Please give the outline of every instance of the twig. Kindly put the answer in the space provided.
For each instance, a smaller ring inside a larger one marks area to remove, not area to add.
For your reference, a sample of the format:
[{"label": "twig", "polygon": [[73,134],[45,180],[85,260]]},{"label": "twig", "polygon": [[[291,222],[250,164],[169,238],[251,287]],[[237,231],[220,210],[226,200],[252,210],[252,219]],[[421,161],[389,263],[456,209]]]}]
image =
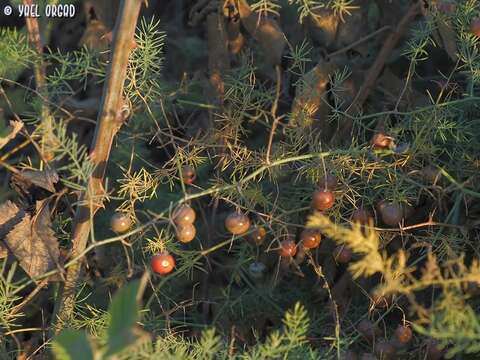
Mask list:
[{"label": "twig", "polygon": [[[123,0],[120,9],[114,31],[112,58],[104,88],[101,107],[98,118],[93,142],[90,153],[91,161],[97,166],[88,182],[86,191],[81,195],[79,204],[75,214],[72,238],[72,249],[71,256],[75,258],[79,254],[83,253],[86,248],[91,228],[94,214],[101,206],[104,195],[103,181],[106,167],[114,137],[124,122],[125,118],[122,107],[123,101],[123,88],[126,76],[129,57],[131,49],[130,45],[134,35],[138,16],[143,0]],[[54,331],[58,332],[67,320],[71,317],[74,307],[76,289],[81,275],[81,263],[75,263],[67,271],[65,284],[61,287],[54,311]]]},{"label": "twig", "polygon": [[[366,100],[369,96],[380,74],[383,69],[388,58],[395,47],[406,31],[408,26],[413,20],[418,15],[421,13],[421,1],[416,1],[410,7],[392,33],[386,39],[382,48],[377,56],[375,61],[370,68],[366,75],[365,79],[356,96],[346,111],[346,113],[350,114],[363,106]],[[347,121],[342,131],[342,137],[346,135],[351,129],[353,125],[353,121]]]},{"label": "twig", "polygon": [[269,164],[270,162],[271,146],[272,148],[273,138],[279,121],[282,117],[277,116],[278,103],[279,101],[281,90],[281,68],[278,64],[275,68],[276,68],[276,91],[275,98],[272,105],[271,114],[274,118],[269,136],[267,148],[266,153],[266,163]]},{"label": "twig", "polygon": [[[38,60],[34,62],[34,73],[36,88],[43,98],[48,98],[48,94],[46,84],[46,66],[43,60],[43,47],[40,32],[38,18],[27,16],[25,20],[28,33],[29,41],[33,46],[38,56]],[[53,119],[48,106],[45,102],[42,102],[41,113],[42,134],[41,145],[41,156],[43,160],[47,162],[53,159],[53,141],[52,137]],[[30,7],[35,4],[35,0],[23,0],[23,4]]]}]

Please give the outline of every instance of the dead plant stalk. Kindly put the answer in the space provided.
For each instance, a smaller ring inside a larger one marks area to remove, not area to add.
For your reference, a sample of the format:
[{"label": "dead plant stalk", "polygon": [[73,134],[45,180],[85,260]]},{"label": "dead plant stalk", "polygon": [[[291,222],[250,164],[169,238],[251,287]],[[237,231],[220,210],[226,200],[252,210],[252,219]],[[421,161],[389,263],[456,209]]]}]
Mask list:
[{"label": "dead plant stalk", "polygon": [[[90,152],[91,161],[96,165],[95,169],[87,185],[87,189],[81,196],[75,215],[73,225],[71,258],[74,258],[85,250],[87,245],[94,214],[102,205],[104,197],[104,189],[103,184],[105,171],[114,137],[126,119],[122,110],[123,98],[123,89],[126,76],[129,57],[138,17],[143,0],[122,0],[114,31],[111,63],[108,70],[94,137]],[[74,307],[76,289],[81,275],[82,265],[80,261],[68,268],[65,282],[61,288],[58,296],[54,314],[54,320],[55,324],[54,331],[58,332],[66,321],[71,317]]]}]

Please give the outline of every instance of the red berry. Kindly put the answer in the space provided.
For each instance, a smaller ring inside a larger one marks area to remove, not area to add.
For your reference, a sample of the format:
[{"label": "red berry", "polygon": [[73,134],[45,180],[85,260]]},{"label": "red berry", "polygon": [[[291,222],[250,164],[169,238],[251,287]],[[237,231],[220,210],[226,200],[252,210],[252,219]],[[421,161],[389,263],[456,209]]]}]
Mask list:
[{"label": "red berry", "polygon": [[335,260],[339,263],[345,264],[349,262],[351,262],[350,261],[352,257],[352,252],[349,248],[344,245],[340,245],[339,247],[338,245],[334,251],[335,256]]},{"label": "red berry", "polygon": [[232,234],[235,235],[239,235],[245,233],[250,227],[250,221],[247,215],[244,214],[240,212],[234,212],[227,216],[225,220],[225,226],[228,231]]},{"label": "red berry", "polygon": [[153,271],[158,274],[163,275],[165,275],[169,273],[174,269],[175,265],[175,259],[170,254],[166,253],[161,253],[152,257],[151,262],[151,266]]},{"label": "red berry", "polygon": [[351,218],[353,222],[357,222],[363,225],[367,225],[369,222],[371,218],[371,215],[368,210],[367,210],[363,208],[359,208],[355,210],[354,211]]},{"label": "red berry", "polygon": [[321,211],[329,209],[333,206],[335,201],[335,197],[334,193],[328,190],[318,190],[314,192],[313,197],[313,207],[317,210]]},{"label": "red berry", "polygon": [[194,225],[192,224],[186,224],[184,225],[177,225],[176,230],[176,236],[179,241],[183,243],[187,243],[192,241],[195,237],[196,233],[196,229]]},{"label": "red berry", "polygon": [[325,176],[321,177],[319,181],[318,180],[318,185],[320,189],[329,190],[334,190],[337,188],[338,184],[337,178],[334,175],[328,174]]},{"label": "red berry", "polygon": [[378,205],[378,210],[380,214],[382,220],[386,225],[393,226],[398,226],[402,222],[404,215],[403,207],[399,204],[395,203],[389,203],[382,200]]},{"label": "red berry", "polygon": [[189,166],[190,165],[186,165],[184,166],[183,166],[181,171],[182,175],[182,180],[185,184],[190,185],[195,181],[196,177],[196,173],[193,167]]},{"label": "red berry", "polygon": [[405,344],[409,343],[412,339],[413,335],[411,328],[408,326],[403,325],[399,325],[395,331],[395,337],[401,344]]},{"label": "red berry", "polygon": [[130,228],[132,224],[132,221],[129,215],[125,213],[121,212],[116,212],[111,218],[110,225],[112,230],[117,233],[123,233],[127,232]]},{"label": "red berry", "polygon": [[183,226],[186,225],[191,225],[195,221],[196,215],[195,210],[189,206],[187,205],[182,205],[175,211],[173,215],[175,224]]},{"label": "red berry", "polygon": [[392,143],[392,138],[387,136],[383,133],[378,133],[373,136],[372,141],[373,147],[376,149],[389,149]]},{"label": "red berry", "polygon": [[279,252],[281,257],[294,257],[297,251],[297,247],[295,241],[291,240],[284,240],[281,242],[281,246]]},{"label": "red berry", "polygon": [[480,19],[479,17],[472,19],[470,30],[475,36],[480,37]]},{"label": "red berry", "polygon": [[300,238],[303,244],[304,248],[309,249],[317,248],[319,245],[321,241],[321,234],[317,231],[310,229],[306,229],[304,230],[303,230],[300,236]]}]

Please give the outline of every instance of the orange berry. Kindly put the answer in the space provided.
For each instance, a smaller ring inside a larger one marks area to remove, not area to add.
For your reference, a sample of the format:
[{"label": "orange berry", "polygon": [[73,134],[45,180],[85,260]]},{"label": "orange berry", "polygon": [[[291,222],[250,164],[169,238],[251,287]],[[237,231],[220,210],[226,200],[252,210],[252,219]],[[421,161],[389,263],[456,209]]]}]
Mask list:
[{"label": "orange berry", "polygon": [[152,257],[151,262],[151,266],[153,271],[158,274],[163,275],[165,275],[169,273],[174,269],[175,265],[175,259],[170,254],[166,253],[161,253]]},{"label": "orange berry", "polygon": [[235,235],[239,235],[247,232],[250,227],[250,220],[247,215],[240,212],[232,212],[225,220],[225,227],[231,234]]},{"label": "orange berry", "polygon": [[175,224],[183,226],[185,225],[189,225],[194,223],[196,216],[195,210],[189,206],[187,205],[182,205],[175,211],[173,215]]},{"label": "orange berry", "polygon": [[335,197],[334,193],[328,190],[318,190],[314,192],[313,197],[313,206],[316,210],[321,211],[329,209],[333,206],[335,201]]},{"label": "orange berry", "polygon": [[176,236],[179,241],[183,243],[187,243],[192,241],[195,237],[196,233],[196,229],[194,225],[192,224],[186,224],[184,225],[177,225],[176,232]]},{"label": "orange berry", "polygon": [[373,136],[372,141],[373,147],[376,149],[389,149],[392,143],[392,138],[387,136],[383,133],[377,133]]},{"label": "orange berry", "polygon": [[319,232],[312,229],[304,229],[300,235],[300,238],[303,244],[304,248],[309,249],[317,248],[319,245],[321,241],[321,235]]},{"label": "orange berry", "polygon": [[281,246],[279,252],[279,253],[281,257],[294,257],[297,251],[297,247],[295,241],[291,240],[284,240],[281,242]]},{"label": "orange berry", "polygon": [[132,224],[132,221],[129,215],[125,213],[121,212],[116,212],[111,218],[110,223],[111,229],[116,233],[123,233],[127,232],[130,228]]}]

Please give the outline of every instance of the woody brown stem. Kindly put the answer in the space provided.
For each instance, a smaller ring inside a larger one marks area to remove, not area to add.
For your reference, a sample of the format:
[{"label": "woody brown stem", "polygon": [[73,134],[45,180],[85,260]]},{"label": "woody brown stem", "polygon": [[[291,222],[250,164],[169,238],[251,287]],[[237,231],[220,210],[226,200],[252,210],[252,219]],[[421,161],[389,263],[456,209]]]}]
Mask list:
[{"label": "woody brown stem", "polygon": [[[90,158],[96,167],[87,185],[86,190],[81,194],[79,204],[76,211],[73,224],[71,257],[74,258],[83,252],[87,245],[94,214],[103,205],[104,193],[103,183],[105,171],[114,137],[126,119],[123,112],[123,88],[126,77],[128,61],[131,50],[131,43],[134,36],[137,20],[143,0],[123,0],[120,9],[114,31],[112,57],[103,90],[103,94],[94,137],[90,152]],[[74,308],[75,292],[81,276],[82,265],[79,261],[68,268],[65,282],[60,290],[54,313],[54,331],[58,332],[66,321],[71,317]]]},{"label": "woody brown stem", "polygon": [[[420,14],[422,5],[420,1],[415,1],[410,7],[407,12],[400,21],[392,33],[388,36],[374,62],[367,73],[365,79],[354,100],[347,110],[347,114],[351,114],[361,108],[369,96],[390,55],[407,30],[410,23],[414,20],[416,16]],[[353,124],[352,120],[349,119],[342,130],[342,137],[351,131]]]},{"label": "woody brown stem", "polygon": [[[28,34],[29,41],[32,45],[38,57],[34,63],[34,74],[37,91],[44,99],[48,99],[48,93],[46,85],[46,66],[43,60],[43,49],[38,18],[34,17],[26,17],[25,21]],[[53,119],[48,106],[45,102],[42,102],[41,113],[42,134],[41,143],[41,159],[47,162],[53,158],[53,142],[52,137]],[[31,6],[35,4],[35,0],[23,0],[23,4],[26,6]]]}]

